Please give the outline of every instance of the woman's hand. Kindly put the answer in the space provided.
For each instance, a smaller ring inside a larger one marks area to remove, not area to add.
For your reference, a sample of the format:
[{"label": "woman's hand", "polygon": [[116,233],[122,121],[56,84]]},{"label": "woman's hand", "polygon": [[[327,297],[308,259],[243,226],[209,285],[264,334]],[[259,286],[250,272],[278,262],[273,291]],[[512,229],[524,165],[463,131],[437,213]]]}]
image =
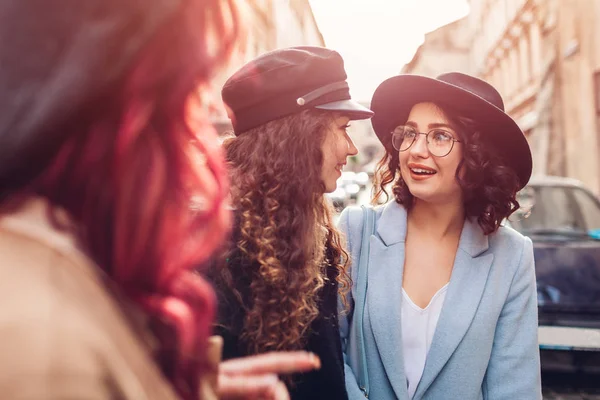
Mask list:
[{"label": "woman's hand", "polygon": [[289,400],[289,394],[286,387],[278,377],[279,374],[287,374],[299,372],[304,372],[320,368],[321,364],[319,359],[315,354],[299,351],[301,352],[274,352],[261,355],[245,357],[226,361],[219,364],[218,383],[218,390],[219,398],[225,400]]}]

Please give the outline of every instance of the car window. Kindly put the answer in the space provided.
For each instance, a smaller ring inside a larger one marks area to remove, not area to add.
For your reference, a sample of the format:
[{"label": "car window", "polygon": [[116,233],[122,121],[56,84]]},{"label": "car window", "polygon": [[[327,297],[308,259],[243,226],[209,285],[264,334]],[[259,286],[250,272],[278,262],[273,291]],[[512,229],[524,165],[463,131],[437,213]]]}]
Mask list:
[{"label": "car window", "polygon": [[600,204],[590,194],[581,189],[577,189],[573,190],[574,197],[578,204],[581,215],[582,214],[587,230],[600,229]]},{"label": "car window", "polygon": [[[529,215],[525,218],[519,218],[511,221],[512,226],[523,232],[529,232],[543,230],[570,231],[583,231],[587,230],[587,225],[582,214],[578,203],[572,192],[580,189],[558,186],[538,186],[529,188],[527,202],[529,203],[530,211]],[[519,201],[524,200],[522,195],[518,197]]]}]

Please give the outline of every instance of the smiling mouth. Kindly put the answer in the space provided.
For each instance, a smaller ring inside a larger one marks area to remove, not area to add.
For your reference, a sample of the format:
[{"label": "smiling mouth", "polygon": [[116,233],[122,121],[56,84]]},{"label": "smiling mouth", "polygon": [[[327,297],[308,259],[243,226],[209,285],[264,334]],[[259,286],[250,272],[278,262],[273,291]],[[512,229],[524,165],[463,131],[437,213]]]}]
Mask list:
[{"label": "smiling mouth", "polygon": [[345,164],[337,164],[335,168],[337,171],[342,172],[344,165]]},{"label": "smiling mouth", "polygon": [[434,170],[422,168],[412,167],[409,168],[411,172],[417,175],[432,175],[436,174],[436,171]]}]

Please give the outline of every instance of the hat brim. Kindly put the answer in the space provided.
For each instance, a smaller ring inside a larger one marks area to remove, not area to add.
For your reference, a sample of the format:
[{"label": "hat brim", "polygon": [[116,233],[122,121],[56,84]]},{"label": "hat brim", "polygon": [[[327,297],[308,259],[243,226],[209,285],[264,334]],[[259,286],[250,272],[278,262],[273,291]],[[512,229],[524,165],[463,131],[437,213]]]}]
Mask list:
[{"label": "hat brim", "polygon": [[363,106],[357,102],[353,100],[341,100],[337,101],[315,106],[315,108],[332,111],[338,111],[343,113],[347,115],[352,120],[360,120],[372,118],[374,114],[369,108]]},{"label": "hat brim", "polygon": [[413,106],[418,103],[429,102],[449,105],[465,116],[485,123],[490,131],[484,132],[483,139],[489,143],[491,148],[499,154],[517,174],[520,183],[519,188],[524,187],[530,179],[532,171],[532,155],[526,138],[522,131],[515,121],[505,112],[481,97],[459,87],[433,78],[415,75],[399,75],[388,79],[380,84],[374,93],[371,104],[371,108],[375,113],[371,121],[376,135],[386,148],[392,149],[391,138],[391,132],[397,126],[405,123]]}]

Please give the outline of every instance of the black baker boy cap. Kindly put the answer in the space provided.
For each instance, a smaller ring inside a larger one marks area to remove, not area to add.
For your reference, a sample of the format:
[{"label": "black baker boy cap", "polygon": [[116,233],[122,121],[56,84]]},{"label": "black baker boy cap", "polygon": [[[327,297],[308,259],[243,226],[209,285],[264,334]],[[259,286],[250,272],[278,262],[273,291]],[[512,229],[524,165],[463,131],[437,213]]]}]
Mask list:
[{"label": "black baker boy cap", "polygon": [[323,47],[301,46],[275,50],[259,56],[242,67],[227,80],[222,90],[222,97],[233,125],[235,134],[238,135],[266,123],[309,108],[316,108],[341,112],[353,120],[367,119],[374,115],[372,111],[351,99],[342,57],[335,51]]}]

